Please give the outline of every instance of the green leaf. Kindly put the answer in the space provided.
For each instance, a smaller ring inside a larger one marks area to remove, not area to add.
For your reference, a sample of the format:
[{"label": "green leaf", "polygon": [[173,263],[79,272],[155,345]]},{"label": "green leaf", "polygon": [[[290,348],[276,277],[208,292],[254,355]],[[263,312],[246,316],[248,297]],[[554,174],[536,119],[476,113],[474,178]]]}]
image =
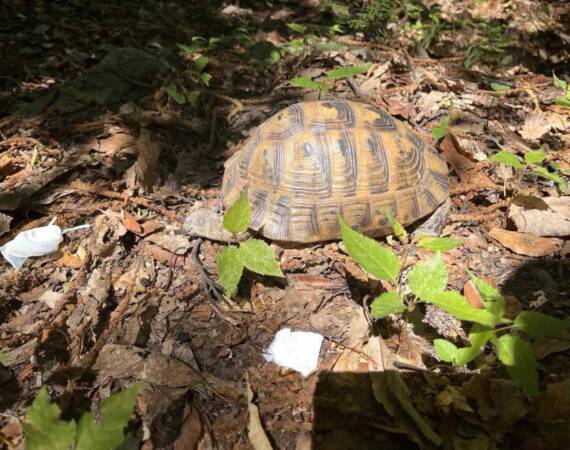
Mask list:
[{"label": "green leaf", "polygon": [[489,158],[491,161],[510,166],[516,169],[523,169],[527,166],[522,163],[521,159],[515,155],[509,152],[502,150],[497,153]]},{"label": "green leaf", "polygon": [[224,216],[223,223],[224,227],[233,234],[236,235],[247,230],[251,222],[251,211],[248,199],[248,195],[247,188],[241,192],[239,199],[227,210]]},{"label": "green leaf", "polygon": [[111,396],[103,401],[101,408],[101,421],[96,421],[94,412],[88,412],[83,415],[80,420],[77,429],[77,441],[76,450],[106,450],[113,449],[119,446],[124,439],[124,429],[128,424],[130,418],[139,392],[143,385],[143,382],[137,382],[122,391]]},{"label": "green leaf", "polygon": [[544,151],[542,147],[540,149],[533,151],[528,151],[528,152],[524,154],[524,158],[527,164],[541,164],[544,160],[546,156]]},{"label": "green leaf", "polygon": [[371,304],[371,313],[372,317],[376,319],[380,319],[385,317],[391,314],[395,314],[403,312],[406,310],[406,306],[405,306],[401,297],[395,292],[386,292],[375,298]]},{"label": "green leaf", "polygon": [[59,421],[61,411],[57,404],[50,402],[47,388],[44,386],[39,392],[31,406],[26,411],[26,422],[23,426],[24,432],[26,439],[26,449],[31,450],[69,450],[75,442],[76,423],[72,422]]},{"label": "green leaf", "polygon": [[466,299],[460,293],[453,291],[447,291],[445,292],[441,292],[431,296],[428,301],[441,308],[459,319],[474,322],[492,327],[496,324],[496,320],[493,314],[485,310],[477,309],[470,305]]},{"label": "green leaf", "polygon": [[560,79],[556,76],[554,72],[553,71],[554,86],[558,88],[562,89],[566,91],[568,87],[568,83],[564,80]]},{"label": "green leaf", "polygon": [[169,97],[171,97],[175,102],[179,104],[183,104],[187,103],[187,100],[184,94],[178,91],[177,87],[173,84],[169,84],[165,89],[165,90]]},{"label": "green leaf", "polygon": [[289,83],[294,87],[319,90],[320,91],[328,91],[329,87],[323,83],[316,82],[305,77],[294,77]]},{"label": "green leaf", "polygon": [[408,280],[411,291],[419,298],[423,300],[429,300],[436,294],[443,292],[448,282],[448,271],[446,266],[440,253],[438,253],[432,257],[415,265],[408,275]]},{"label": "green leaf", "polygon": [[205,86],[209,86],[209,83],[212,77],[209,73],[201,73],[200,75],[200,79],[201,79]]},{"label": "green leaf", "polygon": [[552,181],[558,184],[564,184],[566,183],[564,179],[557,173],[553,172],[549,172],[545,167],[535,167],[532,172],[535,174]]},{"label": "green leaf", "polygon": [[442,361],[450,363],[454,361],[456,354],[458,350],[457,346],[451,342],[443,339],[435,339],[433,340],[435,350],[438,356]]},{"label": "green leaf", "polygon": [[196,69],[198,72],[202,72],[204,68],[205,68],[209,61],[209,58],[205,56],[201,56],[194,60],[194,64]]},{"label": "green leaf", "polygon": [[497,322],[502,321],[505,311],[505,302],[504,298],[497,289],[478,277],[472,276],[472,281],[479,292],[485,305],[485,308],[495,316]]},{"label": "green leaf", "polygon": [[294,23],[290,23],[286,25],[288,26],[287,27],[296,33],[303,34],[306,32],[306,27],[302,25]]},{"label": "green leaf", "polygon": [[364,73],[368,72],[373,63],[367,63],[362,65],[358,65],[346,66],[341,68],[335,69],[328,73],[326,78],[330,80],[345,78]]},{"label": "green leaf", "polygon": [[508,334],[501,337],[493,341],[499,360],[505,365],[511,379],[521,386],[526,394],[531,396],[539,394],[538,377],[538,373],[536,369],[536,360],[533,352],[528,342],[524,341],[520,337]]},{"label": "green leaf", "polygon": [[248,239],[240,244],[239,250],[241,259],[245,267],[252,271],[261,275],[266,275],[283,277],[284,275],[278,263],[270,246],[262,240],[252,239]]},{"label": "green leaf", "polygon": [[418,246],[435,252],[446,252],[455,248],[462,243],[460,240],[453,238],[446,237],[442,237],[422,236],[417,243]]},{"label": "green leaf", "polygon": [[474,324],[469,334],[468,338],[472,346],[478,349],[478,350],[494,337],[495,333],[494,329],[489,327],[484,326],[479,324]]},{"label": "green leaf", "polygon": [[555,98],[555,102],[557,105],[565,107],[570,108],[570,99],[568,96],[564,97],[560,96],[562,97],[559,97]]},{"label": "green leaf", "polygon": [[454,365],[459,367],[467,364],[473,360],[481,353],[479,348],[473,346],[469,346],[471,347],[466,347],[458,349],[457,353],[455,355],[454,361]]},{"label": "green leaf", "polygon": [[448,124],[450,119],[449,115],[446,115],[441,121],[439,125],[437,126],[432,127],[432,136],[434,140],[438,141],[446,136],[448,132]]},{"label": "green leaf", "polygon": [[391,208],[386,208],[385,215],[391,228],[392,228],[394,235],[404,243],[407,242],[408,234],[404,227],[399,223],[395,217]]},{"label": "green leaf", "polygon": [[400,270],[400,262],[396,255],[390,250],[372,239],[367,237],[348,227],[342,217],[338,217],[341,228],[341,234],[343,242],[349,255],[361,266],[368,272],[379,279],[383,279],[395,282]]},{"label": "green leaf", "polygon": [[224,289],[227,295],[231,296],[235,291],[242,276],[243,270],[243,263],[241,259],[241,254],[237,247],[229,246],[220,251],[217,256],[217,262],[219,274],[218,282]]},{"label": "green leaf", "polygon": [[498,83],[494,83],[494,82],[490,84],[491,89],[496,92],[502,92],[510,90],[511,88],[510,86]]},{"label": "green leaf", "polygon": [[7,353],[0,351],[0,364],[7,363],[11,361],[12,359],[11,355],[10,355]]},{"label": "green leaf", "polygon": [[566,329],[570,328],[570,320],[562,320],[539,312],[523,311],[515,318],[514,325],[533,338],[544,337],[552,337],[560,335]]}]

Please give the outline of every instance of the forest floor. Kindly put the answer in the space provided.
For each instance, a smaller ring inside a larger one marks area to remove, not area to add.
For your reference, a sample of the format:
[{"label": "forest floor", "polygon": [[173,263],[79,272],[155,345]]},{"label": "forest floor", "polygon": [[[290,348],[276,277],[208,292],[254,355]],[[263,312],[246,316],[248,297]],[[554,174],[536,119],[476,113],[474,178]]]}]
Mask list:
[{"label": "forest floor", "polygon": [[[438,360],[432,340],[440,336],[463,346],[470,326],[434,307],[426,307],[414,327],[397,315],[371,324],[367,299],[384,289],[355,263],[337,241],[293,248],[271,243],[286,278],[274,278],[247,272],[232,300],[211,299],[192,254],[194,250],[210,277],[217,279],[216,253],[225,245],[187,235],[181,225],[194,208],[219,206],[223,164],[239,148],[254,127],[289,104],[318,97],[318,91],[291,86],[294,77],[321,82],[333,68],[371,63],[365,73],[331,82],[325,96],[365,101],[408,123],[437,148],[450,168],[452,210],[442,234],[461,240],[461,245],[443,255],[449,271],[449,286],[476,302],[470,272],[497,286],[506,300],[508,316],[527,309],[568,320],[570,313],[570,198],[565,194],[570,168],[570,90],[565,94],[564,79],[570,83],[570,5],[564,1],[510,0],[373,0],[366,3],[319,0],[262,2],[169,1],[82,2],[78,1],[2,2],[0,11],[0,247],[19,233],[55,221],[63,229],[87,224],[91,227],[66,233],[57,253],[29,259],[19,271],[0,257],[0,448],[25,448],[23,430],[26,410],[44,384],[66,420],[76,419],[137,379],[145,381],[122,448],[268,449],[264,434],[277,449],[567,449],[570,441],[570,334],[533,340],[541,393],[530,398],[522,393],[489,347],[465,370]],[[320,333],[325,337],[317,372],[307,377],[265,361],[262,354],[283,327]],[[546,158],[523,171],[488,159],[501,150],[521,157],[542,147]],[[381,239],[411,267],[432,254],[427,250]],[[399,379],[372,367],[378,354]]]}]

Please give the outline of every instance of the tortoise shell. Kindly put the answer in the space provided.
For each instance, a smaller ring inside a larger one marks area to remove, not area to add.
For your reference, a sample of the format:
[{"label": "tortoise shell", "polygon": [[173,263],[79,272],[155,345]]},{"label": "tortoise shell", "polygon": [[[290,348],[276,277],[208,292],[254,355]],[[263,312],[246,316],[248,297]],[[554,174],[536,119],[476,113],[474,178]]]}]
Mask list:
[{"label": "tortoise shell", "polygon": [[243,189],[248,188],[248,197],[252,210],[252,222],[250,227],[270,239],[295,242],[314,242],[340,238],[339,215],[352,227],[368,235],[377,236],[391,233],[385,214],[387,208],[391,208],[397,220],[405,226],[412,223],[434,211],[448,197],[449,187],[446,165],[434,149],[429,146],[410,128],[383,111],[368,105],[344,100],[296,103],[277,113],[256,128],[241,150],[236,153],[226,162],[222,190],[223,205],[229,207],[235,202]]}]

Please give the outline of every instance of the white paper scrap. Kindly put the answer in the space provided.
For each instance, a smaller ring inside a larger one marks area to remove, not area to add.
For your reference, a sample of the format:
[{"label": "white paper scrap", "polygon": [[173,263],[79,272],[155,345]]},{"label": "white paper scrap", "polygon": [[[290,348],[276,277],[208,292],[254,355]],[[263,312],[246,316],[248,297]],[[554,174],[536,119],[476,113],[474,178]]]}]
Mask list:
[{"label": "white paper scrap", "polygon": [[324,337],[318,333],[299,331],[292,331],[288,328],[284,328],[277,332],[273,341],[263,355],[266,361],[274,363],[300,372],[303,376],[307,376],[317,368],[320,351]]}]

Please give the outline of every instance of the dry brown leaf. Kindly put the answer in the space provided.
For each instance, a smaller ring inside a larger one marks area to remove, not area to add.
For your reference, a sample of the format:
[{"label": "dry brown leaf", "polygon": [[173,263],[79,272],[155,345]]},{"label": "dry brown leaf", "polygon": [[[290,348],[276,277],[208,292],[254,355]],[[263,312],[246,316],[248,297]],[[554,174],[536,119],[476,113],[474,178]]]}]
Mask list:
[{"label": "dry brown leaf", "polygon": [[485,306],[481,295],[471,280],[464,284],[464,295],[468,302],[474,307],[478,309],[483,309]]},{"label": "dry brown leaf", "polygon": [[538,111],[528,115],[520,131],[520,135],[526,140],[532,141],[540,139],[543,135],[550,131],[551,127],[549,122],[542,111]]},{"label": "dry brown leaf", "polygon": [[175,450],[196,449],[200,441],[205,430],[198,408],[191,404],[185,408],[190,410],[189,412],[185,411],[185,415],[186,417],[180,431],[180,435],[173,444]]},{"label": "dry brown leaf", "polygon": [[516,204],[512,205],[509,212],[509,217],[514,223],[518,231],[531,234],[537,236],[570,236],[570,197],[562,197],[558,198],[550,197],[541,199],[548,209],[530,209],[522,207]]},{"label": "dry brown leaf", "polygon": [[255,450],[272,450],[271,444],[262,426],[258,407],[253,402],[253,398],[254,394],[248,379],[246,383],[247,398],[248,404],[248,413],[249,417],[248,424],[248,437],[250,442]]},{"label": "dry brown leaf", "polygon": [[66,267],[75,269],[79,269],[83,266],[83,262],[77,257],[73,255],[68,253],[64,253],[60,258],[55,261],[55,264],[59,267]]},{"label": "dry brown leaf", "polygon": [[163,232],[162,233],[158,233],[148,236],[145,240],[157,245],[163,248],[176,255],[182,255],[186,253],[191,246],[190,240],[185,235]]},{"label": "dry brown leaf", "polygon": [[440,144],[440,148],[442,152],[442,156],[452,167],[456,171],[460,177],[475,167],[475,163],[460,153],[458,144],[456,140],[452,135],[448,133]]},{"label": "dry brown leaf", "polygon": [[152,192],[158,181],[160,154],[161,153],[159,140],[153,140],[152,132],[145,128],[143,128],[137,141],[138,157],[136,162],[128,170],[126,174],[126,181],[129,188],[141,187],[145,192]]},{"label": "dry brown leaf", "polygon": [[498,228],[494,228],[489,232],[489,236],[508,248],[515,253],[528,256],[539,257],[551,255],[559,251],[562,247],[564,241],[554,238],[546,238],[534,236],[529,234],[510,231]]}]

